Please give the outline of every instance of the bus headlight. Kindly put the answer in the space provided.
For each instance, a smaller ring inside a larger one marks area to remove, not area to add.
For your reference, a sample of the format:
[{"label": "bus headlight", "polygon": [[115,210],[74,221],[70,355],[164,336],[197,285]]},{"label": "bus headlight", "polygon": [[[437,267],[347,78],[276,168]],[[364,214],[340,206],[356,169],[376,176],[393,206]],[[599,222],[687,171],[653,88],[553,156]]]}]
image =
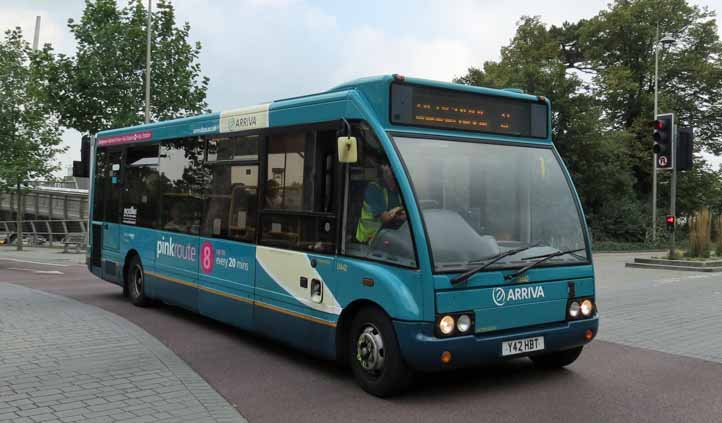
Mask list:
[{"label": "bus headlight", "polygon": [[580,310],[580,306],[578,302],[574,301],[570,303],[568,313],[571,318],[576,318],[579,316]]},{"label": "bus headlight", "polygon": [[452,333],[454,329],[455,324],[454,319],[452,316],[447,315],[440,319],[438,326],[441,333],[445,335],[448,335]]},{"label": "bus headlight", "polygon": [[457,322],[457,327],[458,331],[462,333],[466,333],[471,327],[471,319],[468,315],[464,314],[463,314],[458,317]]},{"label": "bus headlight", "polygon": [[580,308],[581,308],[581,312],[584,317],[590,317],[593,312],[594,307],[592,301],[588,299],[586,299],[582,301]]}]

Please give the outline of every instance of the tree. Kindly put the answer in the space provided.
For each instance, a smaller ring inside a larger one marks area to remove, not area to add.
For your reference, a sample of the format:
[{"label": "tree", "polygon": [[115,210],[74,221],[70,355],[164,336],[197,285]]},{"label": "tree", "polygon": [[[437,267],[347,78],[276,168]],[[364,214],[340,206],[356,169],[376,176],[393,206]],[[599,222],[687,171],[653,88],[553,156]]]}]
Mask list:
[{"label": "tree", "polygon": [[718,154],[722,153],[722,136],[718,128],[722,125],[722,104],[718,101],[722,94],[722,44],[719,38],[713,12],[690,4],[685,0],[616,0],[608,8],[582,24],[568,30],[568,38],[575,39],[576,62],[568,65],[588,71],[594,80],[592,91],[601,102],[609,126],[634,134],[637,142],[629,145],[634,159],[636,186],[640,197],[649,197],[651,189],[651,131],[646,123],[653,119],[655,48],[656,32],[668,33],[678,40],[672,48],[660,50],[659,112],[675,112],[677,125],[695,127],[696,148]]},{"label": "tree", "polygon": [[[77,51],[74,57],[60,57],[55,74],[55,82],[59,89],[56,105],[61,114],[63,124],[85,133],[93,133],[104,129],[134,125],[144,122],[147,11],[140,0],[134,0],[126,7],[119,9],[116,0],[86,0],[86,7],[79,23],[69,19],[68,25],[77,42]],[[201,48],[200,42],[192,45],[187,41],[191,27],[187,22],[181,27],[176,26],[174,7],[166,0],[159,0],[152,14],[152,24],[151,109],[151,120],[168,119],[202,113],[207,110],[206,97],[208,78],[202,77],[198,59]]]},{"label": "tree", "polygon": [[56,156],[65,150],[61,145],[61,130],[58,117],[49,106],[50,88],[48,71],[52,68],[53,59],[52,48],[46,44],[41,51],[33,51],[24,39],[20,29],[7,31],[0,45],[0,124],[0,191],[16,190],[17,204],[17,242],[18,250],[22,250],[22,222],[21,203],[22,193],[28,182],[35,179],[49,178],[59,167],[55,161]]},{"label": "tree", "polygon": [[[678,41],[673,48],[660,52],[660,112],[674,111],[679,126],[695,126],[695,148],[718,154],[722,153],[722,101],[722,49],[713,12],[690,4],[685,0],[615,0],[608,7],[589,19],[548,27],[538,18],[523,17],[510,44],[502,48],[500,62],[485,62],[482,69],[472,68],[458,82],[495,87],[518,87],[532,94],[545,95],[552,100],[553,138],[574,179],[595,237],[642,241],[648,216],[645,205],[650,203],[652,164],[652,130],[648,124],[653,117],[654,79],[654,51],[657,27],[660,33],[671,33]],[[688,211],[702,201],[718,201],[712,193],[721,191],[720,173],[705,169],[700,162],[694,170],[680,176],[678,209]],[[664,204],[665,198],[663,193],[659,204]]]},{"label": "tree", "polygon": [[[625,134],[613,133],[607,134],[602,123],[602,110],[594,97],[588,93],[584,82],[569,69],[559,37],[554,28],[548,29],[538,17],[522,17],[510,45],[502,47],[500,62],[484,62],[483,69],[471,68],[466,76],[457,78],[456,82],[495,88],[514,87],[529,93],[550,97],[552,105],[552,137],[574,180],[587,214],[587,219],[596,238],[625,238],[644,237],[644,229],[630,232],[629,226],[644,225],[640,214],[629,219],[629,224],[621,226],[617,223],[621,217],[619,204],[623,202],[631,208],[637,205],[633,193],[633,180],[631,176],[631,165],[625,143],[619,142]],[[610,208],[606,206],[613,203],[618,207]]]}]

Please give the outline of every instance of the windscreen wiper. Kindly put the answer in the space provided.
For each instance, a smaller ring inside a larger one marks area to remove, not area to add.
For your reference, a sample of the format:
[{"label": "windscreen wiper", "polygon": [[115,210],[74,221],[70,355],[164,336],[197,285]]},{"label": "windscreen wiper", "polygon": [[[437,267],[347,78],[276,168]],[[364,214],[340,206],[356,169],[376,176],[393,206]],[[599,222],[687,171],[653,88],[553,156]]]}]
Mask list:
[{"label": "windscreen wiper", "polygon": [[450,280],[451,284],[455,285],[463,282],[475,274],[482,271],[491,265],[506,257],[508,257],[540,245],[542,241],[540,241],[533,244],[522,247],[516,249],[508,250],[499,254],[486,258],[486,261],[482,264],[463,273]]},{"label": "windscreen wiper", "polygon": [[585,250],[585,248],[578,248],[580,249],[575,249],[556,252],[536,257],[534,258],[540,258],[540,259],[523,267],[517,271],[513,273],[506,276],[505,277],[506,280],[510,280],[515,278],[523,274],[530,269],[538,265],[555,257],[571,254],[581,251]]}]

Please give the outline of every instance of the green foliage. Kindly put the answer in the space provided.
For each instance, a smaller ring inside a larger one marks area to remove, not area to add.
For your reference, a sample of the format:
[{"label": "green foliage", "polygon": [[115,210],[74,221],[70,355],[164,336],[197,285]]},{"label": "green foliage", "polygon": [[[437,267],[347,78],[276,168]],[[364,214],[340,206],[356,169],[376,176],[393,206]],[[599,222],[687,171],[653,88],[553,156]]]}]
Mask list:
[{"label": "green foliage", "polygon": [[[659,112],[675,111],[678,126],[695,126],[695,148],[717,153],[722,152],[722,91],[722,44],[719,38],[713,12],[690,4],[685,0],[617,0],[589,19],[548,27],[537,17],[522,17],[510,45],[501,48],[501,61],[485,62],[481,68],[472,68],[455,82],[499,88],[516,87],[532,94],[548,96],[552,101],[553,139],[576,184],[595,240],[644,241],[649,238],[652,165],[652,131],[648,124],[653,118],[655,40],[658,23],[660,33],[670,33],[679,41],[671,48],[660,52]],[[722,173],[708,168],[698,159],[695,168],[679,177],[677,206],[681,216],[703,206],[722,208]],[[660,185],[660,207],[668,206],[668,186]],[[667,175],[660,175],[660,182],[665,183]]]},{"label": "green foliage", "polygon": [[49,106],[49,99],[51,95],[49,79],[47,72],[53,60],[52,48],[48,45],[34,52],[24,39],[20,28],[5,32],[4,39],[0,41],[0,130],[0,191],[13,190],[31,180],[50,178],[59,167],[55,161],[56,155],[64,151],[58,117]]},{"label": "green foliage", "polygon": [[[68,25],[77,42],[77,51],[74,57],[60,57],[54,69],[55,82],[59,91],[54,106],[61,112],[63,124],[83,132],[93,133],[104,129],[134,125],[144,122],[147,12],[141,0],[131,1],[127,7],[118,8],[116,0],[86,0],[86,7],[79,23],[69,19]],[[176,26],[174,8],[168,0],[159,0],[152,14],[151,120],[160,120],[192,115],[207,111],[206,97],[208,78],[202,77],[198,59],[201,48],[200,43],[191,46],[188,41],[190,27],[188,23]]]},{"label": "green foliage", "polygon": [[616,252],[639,251],[660,251],[669,249],[669,245],[665,243],[637,242],[626,242],[604,241],[594,241],[592,247],[594,252]]}]

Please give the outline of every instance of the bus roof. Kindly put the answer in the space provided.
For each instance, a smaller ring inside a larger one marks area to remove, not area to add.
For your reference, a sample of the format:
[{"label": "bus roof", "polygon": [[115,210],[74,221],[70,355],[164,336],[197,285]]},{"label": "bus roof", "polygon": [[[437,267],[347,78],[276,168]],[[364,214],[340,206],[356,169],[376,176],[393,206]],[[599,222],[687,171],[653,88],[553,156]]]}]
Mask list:
[{"label": "bus roof", "polygon": [[[349,92],[357,92],[369,103],[371,111],[376,115],[383,126],[390,129],[394,126],[389,122],[388,112],[391,82],[400,82],[420,86],[430,87],[525,101],[550,103],[546,98],[523,93],[515,89],[495,89],[417,78],[410,78],[394,74],[361,78],[338,85],[324,92],[276,100],[269,103],[195,116],[102,131],[97,134],[98,145],[112,145],[173,138],[249,130],[272,127],[285,126],[294,123],[282,115],[290,109],[325,102],[348,100]],[[308,123],[323,121],[322,116],[307,116]]]}]

